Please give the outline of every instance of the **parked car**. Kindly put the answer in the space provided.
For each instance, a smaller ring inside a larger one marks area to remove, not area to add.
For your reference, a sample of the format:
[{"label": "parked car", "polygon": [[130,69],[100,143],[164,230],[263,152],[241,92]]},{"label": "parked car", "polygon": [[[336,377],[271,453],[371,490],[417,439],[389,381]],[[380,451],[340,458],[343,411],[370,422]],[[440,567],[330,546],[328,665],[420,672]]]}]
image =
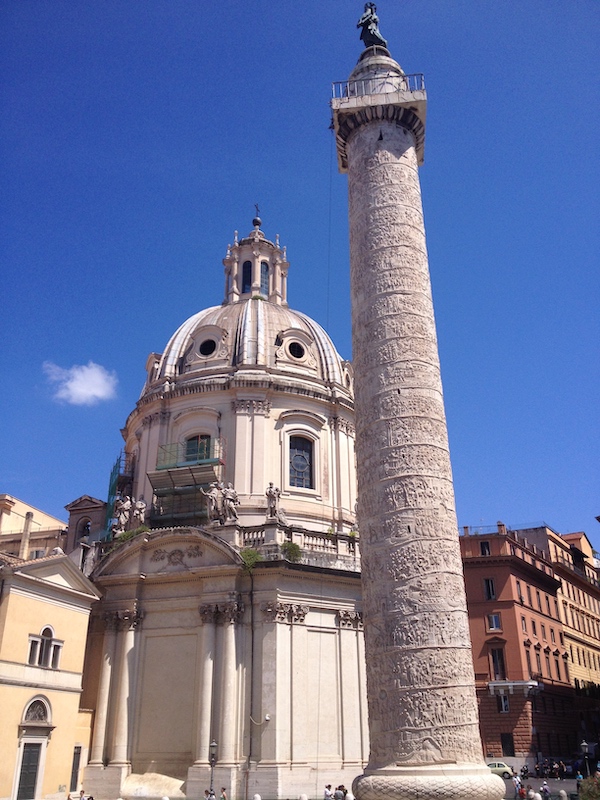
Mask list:
[{"label": "parked car", "polygon": [[504,762],[499,761],[495,761],[487,764],[491,771],[505,779],[511,778],[515,773],[512,767]]}]

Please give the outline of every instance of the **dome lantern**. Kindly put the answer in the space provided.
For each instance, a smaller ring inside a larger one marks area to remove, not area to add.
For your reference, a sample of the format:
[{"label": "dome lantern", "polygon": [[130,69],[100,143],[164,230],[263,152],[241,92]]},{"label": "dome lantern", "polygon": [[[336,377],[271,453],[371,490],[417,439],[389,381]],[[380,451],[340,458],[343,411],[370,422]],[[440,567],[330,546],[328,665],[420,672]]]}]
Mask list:
[{"label": "dome lantern", "polygon": [[279,234],[274,243],[267,239],[260,227],[262,222],[258,216],[253,219],[254,228],[247,236],[239,240],[236,233],[233,245],[228,247],[223,263],[225,267],[225,295],[224,304],[234,303],[254,297],[258,297],[278,305],[287,306],[287,276],[289,265],[286,259],[286,251],[279,246]]}]

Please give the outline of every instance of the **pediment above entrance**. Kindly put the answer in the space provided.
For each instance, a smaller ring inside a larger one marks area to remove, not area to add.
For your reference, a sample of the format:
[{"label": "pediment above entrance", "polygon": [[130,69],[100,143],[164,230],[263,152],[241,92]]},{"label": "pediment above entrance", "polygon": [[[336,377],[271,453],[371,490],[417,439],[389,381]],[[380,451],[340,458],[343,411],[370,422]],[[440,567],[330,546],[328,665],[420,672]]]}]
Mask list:
[{"label": "pediment above entrance", "polygon": [[100,562],[93,574],[94,579],[111,576],[144,574],[149,575],[163,573],[187,573],[200,569],[223,566],[241,566],[243,563],[237,551],[221,538],[200,528],[170,528],[145,532],[119,546]]}]

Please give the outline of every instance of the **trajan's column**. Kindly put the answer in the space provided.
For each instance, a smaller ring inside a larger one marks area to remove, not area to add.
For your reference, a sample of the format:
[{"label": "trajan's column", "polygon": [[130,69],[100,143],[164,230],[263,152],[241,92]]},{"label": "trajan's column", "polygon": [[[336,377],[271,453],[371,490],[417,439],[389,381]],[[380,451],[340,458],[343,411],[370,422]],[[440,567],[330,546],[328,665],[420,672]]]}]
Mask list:
[{"label": "trajan's column", "polygon": [[406,75],[388,51],[378,28],[375,5],[368,2],[360,22],[365,49],[347,82],[334,85],[333,113],[339,168],[348,175],[353,346],[357,435],[357,454],[370,742],[370,759],[364,774],[356,779],[353,787],[358,800],[379,800],[386,796],[412,800],[430,798],[498,800],[504,796],[504,782],[483,763],[460,551],[429,274],[418,169],[423,157],[426,96],[421,75]]}]

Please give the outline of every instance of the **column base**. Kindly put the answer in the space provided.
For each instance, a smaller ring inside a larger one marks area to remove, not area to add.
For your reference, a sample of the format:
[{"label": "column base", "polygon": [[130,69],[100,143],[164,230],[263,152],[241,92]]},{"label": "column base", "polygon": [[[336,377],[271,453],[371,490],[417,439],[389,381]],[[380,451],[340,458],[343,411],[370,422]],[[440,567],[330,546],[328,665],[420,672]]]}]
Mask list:
[{"label": "column base", "polygon": [[121,791],[124,780],[131,773],[131,766],[127,764],[125,765],[110,765],[108,766],[92,764],[88,764],[84,770],[83,783],[87,795],[91,795],[97,800],[112,800],[121,797]]},{"label": "column base", "polygon": [[371,771],[367,770],[353,781],[352,790],[357,800],[381,800],[388,797],[401,798],[405,800],[471,800],[502,800],[505,793],[505,785],[503,780],[492,772],[484,765],[449,763],[449,764],[397,767]]}]

